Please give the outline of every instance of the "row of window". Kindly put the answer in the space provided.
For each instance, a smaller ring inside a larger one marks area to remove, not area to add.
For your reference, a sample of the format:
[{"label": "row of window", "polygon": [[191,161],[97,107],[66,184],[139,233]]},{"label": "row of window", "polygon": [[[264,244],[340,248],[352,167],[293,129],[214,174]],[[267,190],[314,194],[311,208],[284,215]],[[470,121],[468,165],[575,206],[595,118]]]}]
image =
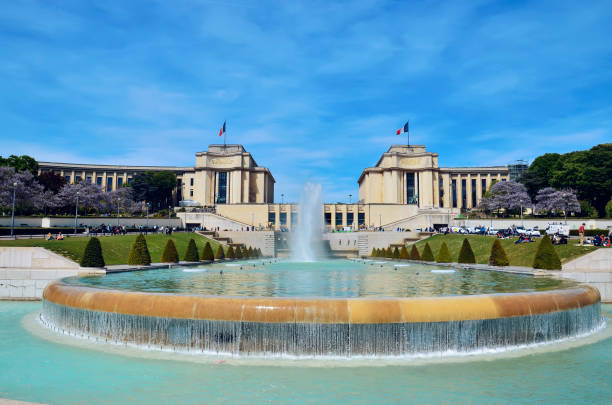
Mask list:
[{"label": "row of window", "polygon": [[[106,188],[107,191],[112,191],[113,183],[113,177],[107,177]],[[98,175],[95,179],[95,184],[96,184],[102,187],[103,183],[103,177]],[[117,177],[117,188],[122,187],[124,183],[124,179],[121,177]],[[89,183],[93,184],[93,176],[86,176],[85,181]],[[75,183],[78,183],[82,181],[82,177],[79,175],[75,175]],[[71,176],[66,174],[65,178],[67,183],[71,183]],[[128,186],[132,182],[132,178],[128,176],[127,181]]]},{"label": "row of window", "polygon": [[[471,195],[469,196],[472,207],[476,207],[479,199],[483,197],[487,190],[487,179],[483,178],[481,181],[481,195],[477,196],[477,179],[471,179]],[[467,183],[467,179],[461,179],[461,205],[464,209],[468,206]],[[452,179],[451,185],[452,201],[452,208],[457,208],[458,199],[457,192],[457,179]],[[444,207],[444,191],[442,177],[439,181],[440,195],[440,206]],[[498,179],[492,179],[491,185],[496,183]],[[506,181],[506,179],[501,179],[502,181]]]},{"label": "row of window", "polygon": [[[280,225],[287,225],[287,212],[279,212],[279,221]],[[335,212],[335,219],[336,225],[340,225],[344,222],[342,220],[343,216],[343,212]],[[348,212],[346,215],[346,222],[349,226],[353,224],[354,220],[354,213]],[[268,217],[268,223],[276,223],[276,212],[269,212]],[[365,225],[365,213],[358,213],[358,225]],[[298,222],[298,213],[291,212],[291,221],[292,225],[296,225]],[[324,216],[326,225],[331,225],[332,221],[331,213],[325,213]]]}]

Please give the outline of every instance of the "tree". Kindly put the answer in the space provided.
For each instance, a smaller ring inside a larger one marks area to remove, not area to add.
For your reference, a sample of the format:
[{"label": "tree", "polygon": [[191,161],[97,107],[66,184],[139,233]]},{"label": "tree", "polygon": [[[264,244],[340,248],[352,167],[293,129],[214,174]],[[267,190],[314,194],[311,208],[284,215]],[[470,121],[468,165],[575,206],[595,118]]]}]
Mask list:
[{"label": "tree", "polygon": [[248,256],[249,258],[253,258],[254,256],[253,250],[252,247],[249,247],[248,250]]},{"label": "tree", "polygon": [[184,256],[184,261],[192,262],[196,262],[199,261],[199,257],[197,247],[194,239],[193,238],[189,240],[185,255]]},{"label": "tree", "polygon": [[401,248],[399,259],[406,260],[410,258],[408,251],[405,245]]},{"label": "tree", "polygon": [[550,187],[554,169],[555,166],[561,157],[561,155],[557,153],[547,153],[536,158],[529,167],[522,177],[521,182],[525,185],[528,192],[532,199],[536,197],[538,191],[546,187]]},{"label": "tree", "polygon": [[596,208],[592,206],[590,202],[586,200],[580,200],[579,202],[580,208],[580,212],[584,217],[595,218],[599,217],[598,212]]},{"label": "tree", "polygon": [[101,245],[99,239],[95,237],[91,237],[88,242],[85,248],[80,264],[81,267],[91,267],[102,268],[106,265],[103,257]]},{"label": "tree", "polygon": [[236,245],[235,255],[236,259],[240,260],[243,259],[244,256],[241,248],[239,244],[237,247]]},{"label": "tree", "polygon": [[257,248],[257,257],[260,258],[263,256],[262,252],[260,248]]},{"label": "tree", "polygon": [[202,255],[201,257],[203,261],[214,261],[214,255],[210,243],[207,241],[203,248]]},{"label": "tree", "polygon": [[63,213],[74,213],[77,195],[79,196],[79,210],[83,209],[84,213],[99,211],[105,207],[106,203],[103,190],[99,185],[84,182],[73,184],[65,184],[60,190],[57,195],[57,203]]},{"label": "tree", "polygon": [[459,254],[458,259],[458,263],[463,263],[472,264],[476,263],[475,255],[467,238],[464,238]]},{"label": "tree", "polygon": [[385,251],[385,258],[392,259],[393,257],[393,251],[390,246],[389,245]]},{"label": "tree", "polygon": [[18,156],[14,155],[10,155],[9,157],[5,159],[0,156],[0,166],[8,166],[14,168],[16,172],[26,171],[30,173],[34,176],[36,176],[38,172],[39,165],[35,159],[27,155]]},{"label": "tree", "polygon": [[393,260],[394,259],[399,259],[400,255],[400,253],[398,247],[396,247],[398,246],[394,247],[392,255]]},{"label": "tree", "polygon": [[228,248],[226,257],[229,259],[235,259],[235,253],[233,247],[230,245]]},{"label": "tree", "polygon": [[438,255],[436,259],[437,262],[442,263],[448,263],[452,262],[452,258],[449,251],[447,244],[443,241],[442,241]]},{"label": "tree", "polygon": [[162,256],[161,262],[164,263],[177,263],[179,262],[179,258],[177,250],[175,245],[172,239],[168,239],[168,240],[163,251]]},{"label": "tree", "polygon": [[410,256],[410,260],[421,260],[421,258],[418,250],[416,246],[416,244],[413,244],[411,249]]},{"label": "tree", "polygon": [[148,171],[134,176],[131,185],[133,191],[134,199],[138,201],[147,201],[151,203],[154,208],[168,208],[172,202],[173,193],[177,185],[177,181],[176,174],[170,171],[162,171],[158,172]]},{"label": "tree", "polygon": [[496,266],[509,266],[509,260],[504,249],[499,240],[500,239],[495,239],[492,246],[490,255],[489,260],[489,265]]},{"label": "tree", "polygon": [[16,211],[26,214],[37,211],[44,207],[44,190],[42,186],[29,171],[16,172],[12,167],[0,167],[0,208],[7,211],[12,210],[13,193],[15,193],[16,205]]},{"label": "tree", "polygon": [[548,187],[539,191],[536,197],[537,201],[536,207],[538,210],[557,213],[563,212],[566,220],[567,220],[567,213],[571,211],[576,212],[580,212],[581,208],[576,196],[573,190],[556,190],[551,187]]},{"label": "tree", "polygon": [[548,235],[545,235],[540,242],[537,250],[534,259],[532,267],[538,269],[557,270],[561,270],[562,267],[560,259]]},{"label": "tree", "polygon": [[377,249],[375,248],[373,248],[371,253],[371,257],[377,257]]},{"label": "tree", "polygon": [[139,234],[132,245],[131,250],[128,257],[128,264],[133,265],[150,265],[151,261],[150,255],[144,235]]},{"label": "tree", "polygon": [[216,251],[214,259],[217,260],[221,260],[225,259],[225,256],[223,248],[221,245],[219,245]]},{"label": "tree", "polygon": [[63,186],[67,183],[66,179],[62,176],[52,171],[45,171],[38,176],[38,180],[40,184],[44,187],[45,191],[50,191],[54,194],[57,194]]},{"label": "tree", "polygon": [[531,199],[524,185],[513,181],[502,181],[492,185],[487,196],[483,197],[480,202],[480,207],[487,211],[493,211],[501,209],[509,210],[522,209],[530,205],[531,203]]},{"label": "tree", "polygon": [[612,197],[607,203],[605,206],[605,211],[607,219],[608,218],[612,218]]},{"label": "tree", "polygon": [[422,253],[421,259],[424,261],[430,262],[434,261],[434,258],[433,253],[430,246],[429,245],[427,241],[423,250],[423,255]]}]

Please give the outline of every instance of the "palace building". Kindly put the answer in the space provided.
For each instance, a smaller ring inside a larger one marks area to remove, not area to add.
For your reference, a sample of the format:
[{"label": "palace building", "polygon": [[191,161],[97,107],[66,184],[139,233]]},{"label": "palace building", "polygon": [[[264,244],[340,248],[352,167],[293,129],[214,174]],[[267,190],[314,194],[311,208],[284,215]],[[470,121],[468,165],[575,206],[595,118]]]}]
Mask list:
[{"label": "palace building", "polygon": [[[448,224],[451,218],[475,207],[493,183],[510,179],[508,166],[476,167],[438,167],[438,153],[428,152],[423,145],[393,145],[380,158],[375,166],[364,169],[358,180],[360,201],[352,204],[323,204],[324,219],[328,229],[350,228],[357,229],[380,227],[387,229],[427,227]],[[274,204],[274,178],[268,168],[259,166],[249,152],[241,145],[210,145],[207,151],[196,153],[195,167],[155,166],[125,166],[39,162],[39,172],[52,171],[64,176],[69,183],[85,181],[97,184],[105,190],[111,191],[130,183],[136,174],[148,171],[172,171],[178,178],[175,203],[184,208],[180,215],[186,226],[216,226],[237,228],[248,226],[279,229],[292,229],[300,218],[296,204]]]}]

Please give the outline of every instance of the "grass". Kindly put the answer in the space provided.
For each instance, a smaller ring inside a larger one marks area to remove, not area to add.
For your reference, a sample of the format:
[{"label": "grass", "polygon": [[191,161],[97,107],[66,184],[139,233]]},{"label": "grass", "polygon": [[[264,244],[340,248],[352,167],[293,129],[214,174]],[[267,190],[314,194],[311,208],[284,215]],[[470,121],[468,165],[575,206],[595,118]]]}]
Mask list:
[{"label": "grass", "polygon": [[[477,263],[482,264],[487,264],[495,236],[467,235],[463,235],[453,234],[451,235],[436,235],[416,243],[420,253],[422,252],[425,242],[429,243],[435,257],[440,249],[442,241],[446,242],[454,262],[457,261],[460,249],[464,238],[468,238],[475,255]],[[511,266],[518,266],[531,267],[541,238],[538,238],[535,243],[530,243],[514,244],[515,238],[511,239],[502,239],[500,241],[509,258]],[[561,260],[562,264],[597,249],[596,247],[590,246],[581,247],[577,245],[577,241],[569,239],[567,245],[559,245],[554,247]]]},{"label": "grass", "polygon": [[[42,247],[69,258],[79,263],[89,237],[66,237],[66,239],[61,241],[53,240],[47,241],[42,238],[34,239],[0,240],[0,246]],[[193,233],[175,233],[170,236],[163,234],[150,234],[146,236],[146,239],[152,262],[160,262],[163,250],[168,239],[173,239],[180,257],[182,259],[185,253],[189,239],[194,238],[200,256],[206,241],[210,242],[214,253],[219,245],[216,241],[206,238],[201,235]],[[133,234],[120,236],[99,236],[106,265],[111,265],[126,264],[131,247],[137,235]]]}]

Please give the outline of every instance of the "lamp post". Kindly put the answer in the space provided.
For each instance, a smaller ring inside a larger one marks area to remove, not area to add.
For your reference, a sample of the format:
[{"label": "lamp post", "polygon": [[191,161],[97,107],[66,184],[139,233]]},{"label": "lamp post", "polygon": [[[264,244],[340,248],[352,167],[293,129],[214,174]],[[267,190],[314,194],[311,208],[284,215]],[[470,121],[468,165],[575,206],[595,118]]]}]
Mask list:
[{"label": "lamp post", "polygon": [[14,222],[15,212],[16,192],[17,182],[14,182],[13,184],[14,188],[13,193],[12,208],[11,227],[11,235],[13,238],[17,238],[16,237],[14,233]]},{"label": "lamp post", "polygon": [[119,220],[120,212],[120,198],[117,198],[117,227],[119,227],[119,223],[120,219]]},{"label": "lamp post", "polygon": [[284,204],[284,194],[281,194],[281,205]]},{"label": "lamp post", "polygon": [[146,228],[148,231],[149,225],[149,202],[145,202],[146,212]]},{"label": "lamp post", "polygon": [[75,212],[74,231],[75,236],[77,233],[78,212],[78,208],[79,196],[80,192],[78,191],[77,190],[76,197]]},{"label": "lamp post", "polygon": [[352,202],[352,194],[349,194],[349,204],[353,203]]}]

